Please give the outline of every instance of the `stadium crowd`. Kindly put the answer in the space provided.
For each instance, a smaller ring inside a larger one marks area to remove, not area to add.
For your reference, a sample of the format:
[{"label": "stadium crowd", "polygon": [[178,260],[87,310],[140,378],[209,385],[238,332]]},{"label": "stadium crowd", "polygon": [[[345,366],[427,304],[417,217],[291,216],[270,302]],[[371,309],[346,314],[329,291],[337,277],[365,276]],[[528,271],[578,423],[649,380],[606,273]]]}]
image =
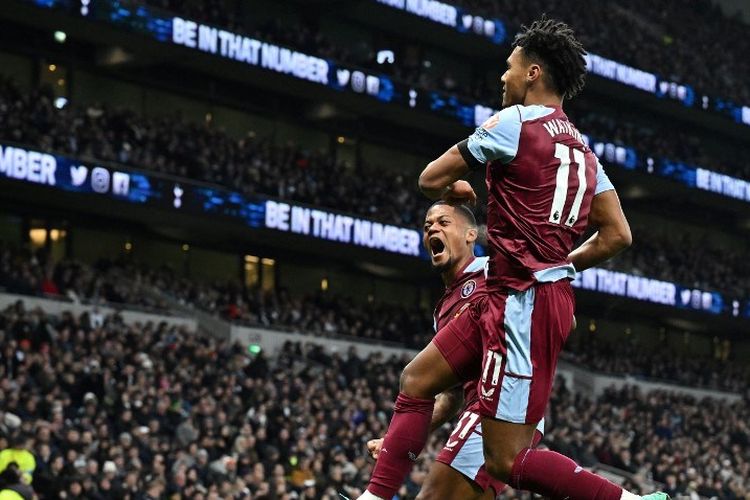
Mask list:
[{"label": "stadium crowd", "polygon": [[668,343],[663,343],[656,347],[641,345],[628,337],[619,339],[615,342],[598,339],[596,334],[578,333],[568,340],[560,358],[595,372],[608,375],[624,375],[645,380],[673,383],[686,386],[746,394],[750,380],[750,367],[736,361],[737,356],[732,357],[730,342],[717,340],[712,353],[694,354],[675,354],[665,358],[664,351],[675,351]]},{"label": "stadium crowd", "polygon": [[[323,292],[298,291],[295,295],[283,286],[265,291],[257,287],[243,287],[239,281],[231,281],[206,283],[184,277],[167,266],[151,267],[123,258],[115,260],[102,259],[92,266],[69,258],[54,264],[43,251],[27,252],[0,243],[0,289],[12,293],[60,298],[70,301],[121,307],[125,306],[166,313],[172,300],[191,308],[196,308],[234,323],[288,331],[307,332],[318,337],[341,338],[420,349],[430,341],[432,334],[431,312],[412,304],[394,304],[378,300],[361,302],[347,296]],[[565,358],[601,373],[628,374],[638,377],[674,382],[690,386],[742,392],[750,380],[750,372],[728,355],[716,357],[711,352],[702,357],[677,355],[662,359],[651,350],[628,344],[611,345],[592,338],[584,342],[571,342],[566,347]],[[94,318],[99,325],[104,317],[98,311]]]},{"label": "stadium crowd", "polygon": [[73,302],[106,303],[127,304],[131,306],[138,306],[148,309],[164,310],[166,306],[152,295],[144,292],[144,281],[137,279],[139,275],[135,267],[102,259],[93,266],[73,259],[63,259],[56,262],[43,251],[26,251],[0,241],[0,288],[10,292],[28,295],[40,295],[61,298]]},{"label": "stadium crowd", "polygon": [[[363,163],[355,165],[336,160],[334,155],[321,150],[310,150],[290,142],[279,144],[250,132],[241,138],[233,137],[222,128],[208,123],[195,123],[178,116],[145,117],[129,109],[115,108],[105,105],[55,107],[49,89],[22,90],[10,80],[0,78],[0,139],[86,159],[110,161],[134,167],[221,185],[248,195],[264,195],[336,209],[399,225],[420,226],[428,200],[415,194],[414,178],[400,171]],[[708,151],[697,137],[656,127],[643,127],[616,116],[606,116],[583,105],[579,111],[575,107],[570,115],[580,119],[580,129],[598,139],[643,148],[638,150],[641,163],[648,156],[686,162],[737,176],[750,177],[750,165],[741,160],[750,156],[750,148],[742,145],[727,146],[720,155]],[[484,207],[481,203],[477,214],[482,220]]]},{"label": "stadium crowd", "polygon": [[[287,343],[278,355],[250,354],[240,346],[205,338],[163,324],[127,325],[115,315],[96,326],[87,314],[50,316],[39,310],[27,310],[21,301],[0,312],[0,332],[3,348],[0,352],[0,448],[32,451],[36,466],[24,468],[40,498],[89,499],[227,498],[335,500],[339,491],[354,497],[369,477],[371,462],[364,456],[364,442],[385,432],[401,369],[407,359],[374,354],[363,360],[353,348],[346,355],[327,352],[320,346]],[[652,479],[666,484],[668,493],[721,498],[743,498],[749,491],[748,404],[744,401],[732,404],[710,399],[700,401],[664,392],[641,394],[634,387],[608,391],[594,404],[559,385],[553,395],[545,444],[569,454],[588,467],[600,462],[634,474],[633,483]],[[403,498],[413,498],[424,478],[425,471],[451,430],[448,425],[433,435],[428,447],[402,490]]]},{"label": "stadium crowd", "polygon": [[348,297],[318,292],[292,296],[284,286],[267,292],[255,287],[251,288],[243,287],[239,281],[205,283],[182,277],[168,266],[154,267],[138,264],[125,258],[114,260],[102,259],[91,265],[72,259],[64,259],[56,263],[46,257],[45,251],[27,252],[0,242],[0,290],[19,294],[43,296],[81,303],[137,306],[142,309],[165,312],[170,308],[164,294],[188,306],[197,308],[231,321],[251,325],[310,332],[322,336],[357,337],[361,340],[420,348],[428,341],[432,326],[429,313],[415,306],[395,305],[377,301],[359,303]]},{"label": "stadium crowd", "polygon": [[750,429],[747,422],[750,415],[747,399],[731,403],[711,398],[697,399],[691,396],[664,391],[643,392],[637,386],[625,386],[620,389],[611,388],[592,400],[569,391],[559,381],[550,403],[549,431],[543,441],[547,446],[571,457],[584,466],[603,463],[634,474],[634,481],[638,483],[645,478],[662,483],[661,489],[674,498],[690,498],[743,499],[750,493]]},{"label": "stadium crowd", "polygon": [[340,210],[392,223],[412,226],[420,224],[428,201],[420,196],[414,196],[416,180],[392,170],[372,170],[366,165],[349,165],[322,151],[307,150],[292,143],[274,145],[269,138],[257,138],[253,132],[241,138],[233,138],[222,129],[203,123],[193,123],[178,116],[147,118],[127,109],[113,109],[103,105],[99,106],[54,108],[52,96],[44,89],[24,93],[7,80],[0,82],[0,139],[86,159],[111,161],[135,167],[225,186],[248,195],[261,194]]},{"label": "stadium crowd", "polygon": [[632,223],[633,246],[610,261],[601,265],[602,267],[675,283],[708,291],[715,291],[723,294],[729,300],[743,300],[750,297],[750,266],[745,256],[748,249],[743,246],[731,247],[714,240],[711,233],[702,230],[670,232],[656,224],[648,226],[642,223]]},{"label": "stadium crowd", "polygon": [[[699,0],[688,3],[672,0],[655,3],[643,0],[633,2],[588,0],[566,3],[537,0],[521,2],[485,0],[459,0],[449,3],[465,8],[468,13],[499,19],[504,22],[509,38],[544,12],[571,25],[588,51],[655,74],[668,80],[690,85],[699,93],[705,93],[714,98],[730,99],[740,104],[750,105],[750,91],[741,75],[750,73],[750,63],[745,55],[750,48],[747,25],[730,13],[726,16],[719,6],[709,0]],[[472,75],[471,81],[460,78],[448,68],[433,67],[424,46],[406,38],[400,41],[387,37],[389,48],[400,48],[394,64],[384,65],[376,61],[376,42],[361,39],[338,45],[320,28],[320,19],[317,14],[308,11],[302,19],[277,19],[259,24],[256,16],[247,14],[253,3],[214,0],[210,2],[198,3],[181,0],[145,0],[149,4],[183,14],[191,18],[231,28],[261,39],[315,53],[322,57],[386,73],[411,85],[433,90],[441,90],[475,98],[493,104],[497,98],[496,82],[489,83],[482,75]],[[723,47],[721,51],[710,50],[717,46]]]},{"label": "stadium crowd", "polygon": [[[588,51],[656,74],[666,79],[693,86],[697,92],[706,93],[716,98],[728,98],[746,106],[750,101],[750,91],[740,75],[750,73],[750,62],[745,55],[750,48],[750,41],[747,36],[748,26],[732,12],[726,16],[717,3],[710,0],[698,0],[687,2],[672,0],[653,2],[646,0],[623,1],[617,0],[587,0],[575,2],[549,2],[542,0],[515,2],[508,0],[456,0],[455,4],[464,6],[472,12],[484,13],[497,18],[511,21],[510,34],[514,33],[522,24],[528,24],[544,12],[571,25]],[[721,51],[710,50],[718,46],[723,47]]]}]

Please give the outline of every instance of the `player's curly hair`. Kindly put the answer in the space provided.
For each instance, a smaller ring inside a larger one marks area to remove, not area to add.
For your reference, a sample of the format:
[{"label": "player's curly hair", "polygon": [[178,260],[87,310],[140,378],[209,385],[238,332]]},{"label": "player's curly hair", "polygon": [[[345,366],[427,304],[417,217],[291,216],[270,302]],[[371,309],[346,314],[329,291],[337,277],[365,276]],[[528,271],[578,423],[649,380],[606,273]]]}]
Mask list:
[{"label": "player's curly hair", "polygon": [[541,19],[533,22],[530,27],[522,26],[522,31],[515,36],[513,47],[522,47],[525,55],[533,61],[542,65],[552,87],[564,98],[572,98],[582,90],[585,83],[586,67],[586,62],[584,57],[587,53],[573,31],[566,23],[548,18],[544,14]]}]

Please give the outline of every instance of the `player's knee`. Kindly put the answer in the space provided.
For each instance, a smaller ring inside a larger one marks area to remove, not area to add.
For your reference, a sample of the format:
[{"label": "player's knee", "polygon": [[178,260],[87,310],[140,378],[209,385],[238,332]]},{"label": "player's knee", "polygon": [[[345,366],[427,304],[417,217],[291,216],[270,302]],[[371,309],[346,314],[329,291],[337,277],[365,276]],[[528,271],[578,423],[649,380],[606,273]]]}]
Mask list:
[{"label": "player's knee", "polygon": [[412,393],[418,392],[419,380],[418,370],[416,370],[412,363],[408,363],[401,373],[399,390],[403,393],[412,396],[416,395]]},{"label": "player's knee", "polygon": [[486,461],[486,468],[488,473],[495,478],[505,483],[509,483],[512,474],[513,462],[515,461],[501,458]]},{"label": "player's knee", "polygon": [[429,392],[425,382],[426,382],[425,377],[421,372],[418,366],[416,366],[414,362],[410,362],[403,370],[400,379],[400,392],[412,397],[427,398],[433,396],[433,395],[427,393]]},{"label": "player's knee", "polygon": [[508,484],[512,474],[515,457],[510,453],[505,453],[499,450],[493,450],[486,446],[484,450],[485,458],[485,466],[489,474],[495,478]]}]

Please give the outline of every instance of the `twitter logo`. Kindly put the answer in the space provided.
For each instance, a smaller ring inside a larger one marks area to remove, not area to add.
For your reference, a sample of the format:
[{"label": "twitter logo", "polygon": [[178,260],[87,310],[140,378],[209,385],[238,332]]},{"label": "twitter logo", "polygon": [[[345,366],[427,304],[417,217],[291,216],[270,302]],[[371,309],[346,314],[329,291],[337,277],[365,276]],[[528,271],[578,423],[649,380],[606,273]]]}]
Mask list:
[{"label": "twitter logo", "polygon": [[88,168],[82,165],[78,166],[70,165],[70,175],[73,186],[80,186],[84,184],[86,180],[88,172]]}]

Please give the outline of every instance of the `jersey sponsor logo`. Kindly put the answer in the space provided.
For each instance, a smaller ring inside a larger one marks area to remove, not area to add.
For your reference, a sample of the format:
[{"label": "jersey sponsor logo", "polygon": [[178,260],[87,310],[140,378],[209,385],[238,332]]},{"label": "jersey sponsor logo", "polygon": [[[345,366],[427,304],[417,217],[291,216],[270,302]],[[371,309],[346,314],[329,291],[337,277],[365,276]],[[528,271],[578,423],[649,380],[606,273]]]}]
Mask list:
[{"label": "jersey sponsor logo", "polygon": [[464,298],[468,298],[476,289],[476,282],[473,280],[469,280],[462,286],[461,293],[461,297]]},{"label": "jersey sponsor logo", "polygon": [[496,113],[489,118],[482,124],[481,128],[486,130],[490,130],[494,128],[494,127],[498,125],[500,118],[499,113]]}]

